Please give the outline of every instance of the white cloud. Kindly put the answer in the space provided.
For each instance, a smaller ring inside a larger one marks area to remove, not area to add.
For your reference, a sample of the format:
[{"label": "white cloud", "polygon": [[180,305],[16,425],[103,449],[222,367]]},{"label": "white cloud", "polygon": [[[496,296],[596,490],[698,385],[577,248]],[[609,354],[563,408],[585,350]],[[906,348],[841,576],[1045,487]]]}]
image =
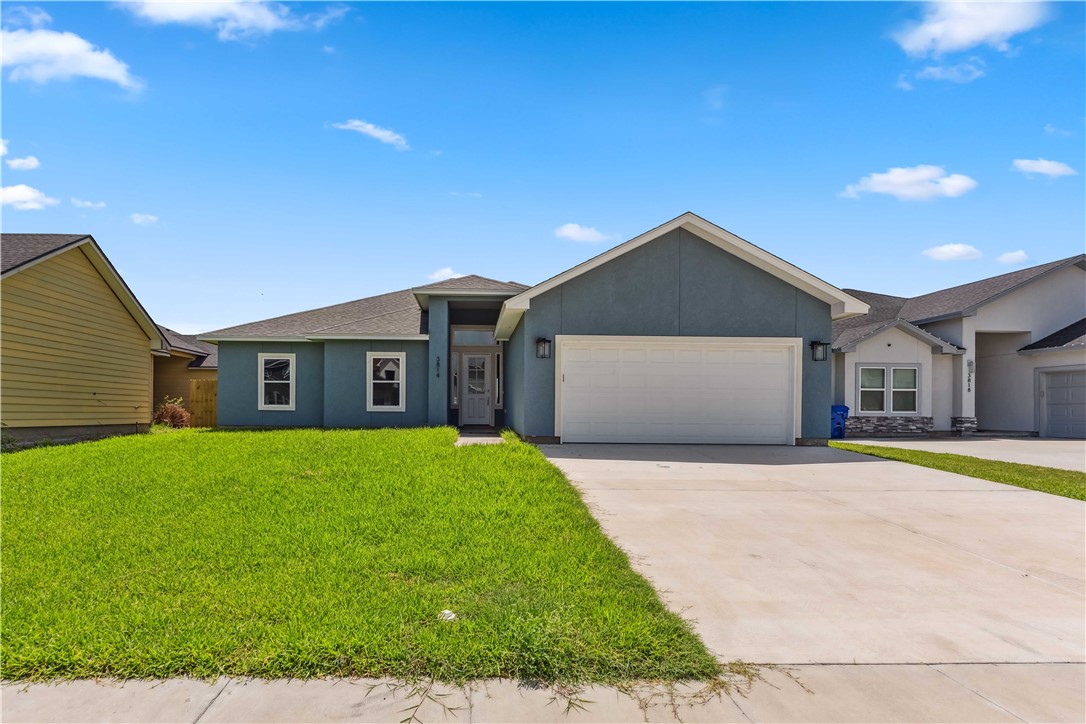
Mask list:
[{"label": "white cloud", "polygon": [[1021,264],[1029,260],[1027,253],[1023,250],[1018,250],[1016,251],[1008,252],[1000,255],[997,259],[997,262],[1004,264]]},{"label": "white cloud", "polygon": [[980,58],[973,58],[968,61],[954,65],[926,66],[916,74],[916,79],[929,80],[939,80],[962,84],[971,82],[985,75],[984,67],[985,63]]},{"label": "white cloud", "polygon": [[41,210],[48,206],[60,203],[57,199],[49,197],[39,190],[23,184],[4,187],[0,190],[0,203],[4,206],[11,206],[17,210]]},{"label": "white cloud", "polygon": [[11,68],[9,76],[11,81],[27,80],[40,84],[55,80],[69,80],[75,77],[90,77],[113,82],[126,89],[138,89],[142,83],[130,74],[128,65],[116,58],[108,49],[99,49],[81,37],[71,32],[61,32],[45,29],[0,30],[0,45],[2,49],[2,66]]},{"label": "white cloud", "polygon": [[119,5],[141,18],[156,24],[179,24],[214,29],[218,38],[223,41],[233,41],[265,35],[278,31],[295,31],[310,28],[319,30],[350,11],[346,6],[338,6],[299,17],[292,14],[290,8],[280,3],[225,0],[206,2],[162,2],[154,0],[129,1]]},{"label": "white cloud", "polygon": [[968,260],[980,258],[982,254],[979,250],[969,244],[951,243],[930,248],[923,251],[924,255],[934,260],[943,261]]},{"label": "white cloud", "polygon": [[612,239],[612,235],[605,234],[592,227],[588,227],[573,223],[567,223],[558,227],[553,231],[556,237],[583,243],[596,243],[606,241]]},{"label": "white cloud", "polygon": [[75,207],[85,209],[93,209],[98,210],[106,207],[106,202],[93,202],[75,198],[71,198],[70,201]]},{"label": "white cloud", "polygon": [[41,8],[35,7],[17,6],[3,9],[2,25],[6,28],[38,28],[50,24],[52,20],[51,16]]},{"label": "white cloud", "polygon": [[902,73],[903,74],[899,74],[898,78],[895,84],[895,87],[901,90],[905,91],[909,91],[913,90],[913,86],[907,78],[906,74]]},{"label": "white cloud", "polygon": [[383,128],[367,122],[355,119],[351,119],[343,123],[332,123],[331,125],[337,129],[354,131],[373,138],[385,144],[391,145],[399,151],[406,151],[410,149],[405,137],[389,129]]},{"label": "white cloud", "polygon": [[40,162],[34,155],[21,158],[15,158],[7,159],[5,162],[9,167],[15,170],[32,170],[40,167]]},{"label": "white cloud", "polygon": [[0,158],[8,153],[7,143],[8,143],[6,139],[0,138]]},{"label": "white cloud", "polygon": [[134,213],[129,216],[132,222],[138,225],[150,225],[158,222],[159,218],[155,215],[139,213]]},{"label": "white cloud", "polygon": [[948,174],[942,167],[931,165],[920,165],[913,167],[897,167],[888,169],[885,173],[874,173],[860,179],[858,183],[849,185],[838,195],[847,198],[856,198],[865,193],[873,193],[890,195],[903,200],[924,200],[940,197],[957,197],[963,195],[977,186],[977,182],[969,176],[958,174]]},{"label": "white cloud", "polygon": [[988,45],[1004,52],[1010,50],[1009,39],[1017,34],[1033,29],[1047,20],[1049,16],[1047,4],[1039,2],[928,2],[922,20],[909,24],[895,33],[893,38],[907,54],[914,56],[937,55],[966,50],[981,45]]},{"label": "white cloud", "polygon": [[703,91],[703,98],[708,108],[715,111],[721,111],[724,107],[726,98],[729,88],[725,85],[718,85]]},{"label": "white cloud", "polygon": [[1051,124],[1045,124],[1044,129],[1045,133],[1050,136],[1067,136],[1072,135],[1070,131],[1056,127]]},{"label": "white cloud", "polygon": [[1040,174],[1053,177],[1077,175],[1076,171],[1068,165],[1061,162],[1047,160],[1042,158],[1033,160],[1025,159],[1018,159],[1013,161],[1013,168],[1027,174]]},{"label": "white cloud", "polygon": [[436,282],[451,279],[464,277],[464,275],[455,271],[450,267],[444,267],[433,272],[427,275],[427,278]]}]

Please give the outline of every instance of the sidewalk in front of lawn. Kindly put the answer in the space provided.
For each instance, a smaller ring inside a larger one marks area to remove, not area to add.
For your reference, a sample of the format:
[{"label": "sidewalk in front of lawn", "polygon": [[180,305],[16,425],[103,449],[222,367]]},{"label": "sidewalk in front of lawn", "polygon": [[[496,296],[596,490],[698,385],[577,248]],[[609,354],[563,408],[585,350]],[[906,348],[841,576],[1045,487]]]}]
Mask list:
[{"label": "sidewalk in front of lawn", "polygon": [[3,686],[2,718],[4,722],[270,722],[399,722],[413,717],[418,722],[762,722],[865,721],[869,722],[1004,721],[1080,722],[1086,665],[1080,664],[956,664],[952,665],[811,665],[791,667],[787,672],[763,669],[764,680],[756,682],[746,694],[699,697],[699,685],[678,686],[672,699],[663,688],[644,687],[628,694],[611,687],[589,687],[567,699],[546,688],[534,688],[509,681],[481,681],[463,688],[434,686],[432,691],[378,680],[346,679],[271,681],[227,679],[212,682],[184,679],[114,683],[83,680],[53,684],[8,683]]},{"label": "sidewalk in front of lawn", "polygon": [[985,459],[1086,472],[1086,440],[1063,440],[1043,438],[1006,438],[972,437],[947,439],[943,438],[855,438],[849,437],[841,441],[846,443],[891,447],[970,456]]}]

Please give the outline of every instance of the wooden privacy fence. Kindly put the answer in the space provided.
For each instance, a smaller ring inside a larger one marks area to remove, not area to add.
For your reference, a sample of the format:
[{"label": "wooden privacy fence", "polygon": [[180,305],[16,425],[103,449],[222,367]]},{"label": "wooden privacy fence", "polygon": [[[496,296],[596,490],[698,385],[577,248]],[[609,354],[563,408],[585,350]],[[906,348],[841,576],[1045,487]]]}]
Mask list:
[{"label": "wooden privacy fence", "polygon": [[217,379],[190,379],[189,399],[190,423],[191,427],[217,427]]}]

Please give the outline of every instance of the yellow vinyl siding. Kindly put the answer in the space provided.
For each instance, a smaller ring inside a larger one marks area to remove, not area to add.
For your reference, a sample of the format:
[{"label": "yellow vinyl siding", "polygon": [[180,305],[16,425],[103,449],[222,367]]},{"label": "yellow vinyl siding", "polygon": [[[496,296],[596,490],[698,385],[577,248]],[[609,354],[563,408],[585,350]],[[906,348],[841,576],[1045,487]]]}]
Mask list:
[{"label": "yellow vinyl siding", "polygon": [[217,379],[217,371],[212,369],[189,369],[187,365],[193,360],[189,358],[177,357],[157,357],[154,362],[154,404],[158,405],[167,396],[173,398],[181,397],[184,401],[184,406],[189,409],[188,400],[190,392],[190,379]]},{"label": "yellow vinyl siding", "polygon": [[152,387],[152,362],[148,337],[80,248],[72,249],[5,278],[0,289],[0,416],[6,427],[139,424],[149,424]]}]

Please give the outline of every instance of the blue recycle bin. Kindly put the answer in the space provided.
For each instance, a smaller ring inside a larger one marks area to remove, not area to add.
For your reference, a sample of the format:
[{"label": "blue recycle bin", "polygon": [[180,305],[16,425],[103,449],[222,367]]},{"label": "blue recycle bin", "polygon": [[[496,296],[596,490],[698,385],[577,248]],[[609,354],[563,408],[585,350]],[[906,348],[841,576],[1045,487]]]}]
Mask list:
[{"label": "blue recycle bin", "polygon": [[833,405],[831,408],[831,438],[836,439],[841,439],[845,437],[846,419],[848,418],[849,410],[848,406],[842,405]]}]

